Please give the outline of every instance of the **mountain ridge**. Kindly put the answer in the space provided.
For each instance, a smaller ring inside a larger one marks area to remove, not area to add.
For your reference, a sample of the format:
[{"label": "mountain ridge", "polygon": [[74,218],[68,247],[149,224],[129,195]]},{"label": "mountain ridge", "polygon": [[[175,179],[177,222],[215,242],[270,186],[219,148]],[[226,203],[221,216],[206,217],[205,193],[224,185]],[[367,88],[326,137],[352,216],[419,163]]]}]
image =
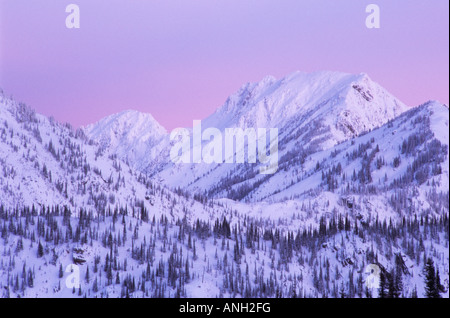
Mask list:
[{"label": "mountain ridge", "polygon": [[[341,142],[382,125],[410,108],[402,103],[363,73],[357,75],[338,72],[322,71],[313,73],[295,72],[278,80],[272,76],[267,76],[258,82],[245,84],[211,115],[201,121],[202,129],[218,128],[223,134],[226,128],[278,128],[280,157],[288,151],[296,141],[302,140],[302,148],[328,149]],[[169,148],[171,144],[167,135],[158,149],[158,154],[145,168],[145,164],[139,164],[141,171],[166,181],[169,186],[178,186],[189,188],[189,184],[198,183],[197,178],[215,169],[220,169],[222,175],[227,175],[233,171],[225,169],[219,165],[173,165],[169,160]],[[151,157],[150,151],[143,149],[144,162]],[[202,192],[212,185],[208,183],[203,187],[197,188],[196,192]],[[202,146],[191,144],[191,153],[195,147],[207,146],[208,142],[202,142]],[[175,173],[183,175],[181,179],[174,178]]]}]

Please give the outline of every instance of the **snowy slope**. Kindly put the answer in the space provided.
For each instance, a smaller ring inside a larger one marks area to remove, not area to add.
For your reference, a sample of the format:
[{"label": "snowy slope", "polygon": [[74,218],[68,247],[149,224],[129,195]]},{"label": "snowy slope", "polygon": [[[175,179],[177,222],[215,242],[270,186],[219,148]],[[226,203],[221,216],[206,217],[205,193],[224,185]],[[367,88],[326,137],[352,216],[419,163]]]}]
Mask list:
[{"label": "snowy slope", "polygon": [[[36,113],[26,105],[0,95],[0,204],[5,207],[26,206],[68,206],[75,209],[81,207],[89,209],[96,213],[116,206],[139,210],[144,207],[151,214],[156,216],[165,215],[172,219],[185,217],[192,219],[195,210],[195,218],[209,219],[212,210],[195,201],[174,193],[159,185],[105,150],[102,145],[95,144],[87,138],[81,130],[76,131],[68,125],[64,125]],[[154,122],[150,117],[128,112],[122,115],[134,120],[136,126],[139,122],[143,130]],[[123,132],[124,136],[109,139],[120,146],[120,138],[126,138],[127,127],[114,125],[112,120],[104,123],[112,131]],[[185,206],[191,206],[192,210],[186,211]],[[147,140],[151,140],[153,136],[148,136]]]},{"label": "snowy slope", "polygon": [[[446,150],[442,153],[443,159],[439,164],[442,168],[442,173],[432,177],[427,181],[435,180],[439,185],[439,190],[448,190],[448,149],[449,141],[448,124],[449,116],[447,107],[436,102],[429,102],[405,113],[381,127],[361,136],[342,143],[332,148],[312,154],[302,163],[293,164],[295,157],[282,164],[283,170],[271,178],[251,194],[253,200],[259,201],[265,199],[270,199],[283,201],[287,198],[298,197],[304,194],[315,190],[320,191],[327,188],[321,174],[340,164],[343,174],[348,176],[347,180],[342,180],[334,186],[333,192],[344,192],[347,186],[351,188],[361,186],[360,181],[351,182],[350,178],[354,171],[360,171],[364,162],[364,154],[369,154],[378,146],[378,150],[370,165],[372,182],[366,181],[365,186],[373,186],[380,192],[385,192],[385,187],[390,185],[393,179],[400,178],[406,173],[408,165],[411,165],[420,153],[426,143],[435,138],[440,141]],[[423,144],[418,146],[419,151],[411,154],[402,154],[402,145],[411,135],[423,135],[426,140]],[[373,144],[358,158],[350,159],[348,155],[367,143]],[[395,157],[402,159],[398,166],[392,165]],[[408,185],[425,187],[416,180]],[[377,159],[380,159],[380,167],[377,167]],[[318,162],[320,167],[316,169]]]}]

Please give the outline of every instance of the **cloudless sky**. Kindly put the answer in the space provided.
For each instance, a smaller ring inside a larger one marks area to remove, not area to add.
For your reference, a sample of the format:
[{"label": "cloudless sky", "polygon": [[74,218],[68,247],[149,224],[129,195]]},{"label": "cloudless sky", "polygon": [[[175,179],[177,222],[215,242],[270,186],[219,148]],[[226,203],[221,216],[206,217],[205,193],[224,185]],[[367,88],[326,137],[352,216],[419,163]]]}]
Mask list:
[{"label": "cloudless sky", "polygon": [[[107,115],[128,109],[134,109],[150,113],[167,129],[192,126],[192,119],[203,119],[224,103],[227,97],[245,83],[259,80],[268,74],[280,78],[297,70],[304,71],[328,70],[355,73],[364,72],[405,103],[413,107],[431,99],[449,104],[449,0],[443,0],[240,0],[0,0],[0,86],[6,94],[26,103],[39,112],[76,126],[92,123]],[[79,4],[81,12],[81,29],[67,29],[65,7],[71,3]],[[381,10],[381,29],[367,29],[365,7],[371,3],[378,4]]]}]

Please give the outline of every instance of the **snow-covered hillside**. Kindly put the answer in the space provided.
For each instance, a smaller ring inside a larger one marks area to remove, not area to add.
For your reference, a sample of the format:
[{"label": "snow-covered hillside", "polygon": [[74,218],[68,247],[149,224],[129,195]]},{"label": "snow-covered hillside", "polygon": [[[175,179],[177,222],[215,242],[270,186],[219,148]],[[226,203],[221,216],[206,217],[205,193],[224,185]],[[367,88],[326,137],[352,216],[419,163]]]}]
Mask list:
[{"label": "snow-covered hillside", "polygon": [[[82,130],[75,130],[66,124],[62,124],[36,113],[26,105],[0,95],[0,166],[2,174],[0,180],[0,204],[6,207],[57,206],[67,206],[74,209],[83,208],[99,211],[116,206],[152,211],[157,216],[164,214],[173,219],[186,216],[185,208],[187,199],[172,192],[154,183],[137,170],[133,169],[114,155],[105,152],[104,144],[95,144],[87,138]],[[127,113],[122,116],[135,119],[135,124],[141,124],[146,127],[150,118],[134,113]],[[189,205],[197,205],[201,208],[196,209],[196,218],[203,218],[209,212],[195,201],[189,200]],[[126,134],[126,127],[110,129]],[[108,139],[120,148],[120,140],[112,138]],[[140,128],[135,126],[131,130]]]}]

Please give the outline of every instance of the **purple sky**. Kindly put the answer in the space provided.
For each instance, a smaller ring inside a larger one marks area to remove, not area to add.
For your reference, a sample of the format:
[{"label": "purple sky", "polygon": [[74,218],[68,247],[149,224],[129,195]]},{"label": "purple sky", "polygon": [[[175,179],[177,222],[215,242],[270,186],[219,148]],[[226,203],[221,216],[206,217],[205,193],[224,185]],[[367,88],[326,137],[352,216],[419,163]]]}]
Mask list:
[{"label": "purple sky", "polygon": [[[0,86],[7,94],[27,103],[39,112],[78,126],[94,122],[107,115],[127,109],[134,109],[151,113],[167,130],[179,126],[192,126],[192,120],[204,118],[225,102],[226,98],[246,82],[261,80],[266,74],[281,77],[297,70],[305,71],[328,70],[356,73],[364,72],[408,105],[414,106],[433,99],[449,104],[449,0],[344,0],[107,0],[0,0]],[[71,3],[79,4],[81,11],[81,28],[77,30],[65,28],[65,6]],[[381,29],[367,29],[365,25],[365,6],[370,3],[379,4],[381,11]]]}]

